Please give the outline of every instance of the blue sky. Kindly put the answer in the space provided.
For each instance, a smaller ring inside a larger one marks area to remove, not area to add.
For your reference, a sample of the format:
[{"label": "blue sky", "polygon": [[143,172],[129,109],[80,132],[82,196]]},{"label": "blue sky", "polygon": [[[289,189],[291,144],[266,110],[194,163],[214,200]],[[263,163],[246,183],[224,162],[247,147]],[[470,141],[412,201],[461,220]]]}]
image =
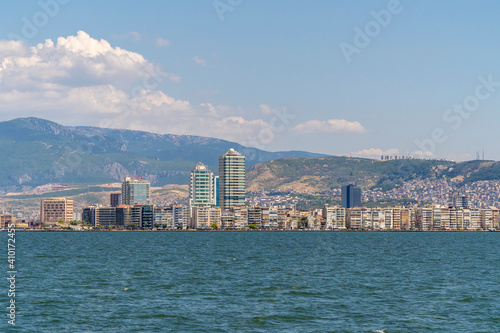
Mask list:
[{"label": "blue sky", "polygon": [[[338,155],[348,154],[377,158],[381,153],[467,160],[473,158],[476,150],[485,149],[486,158],[500,160],[495,140],[499,121],[500,89],[494,82],[500,82],[498,64],[500,25],[498,18],[500,3],[493,1],[394,1],[262,1],[258,0],[182,1],[81,1],[45,0],[14,2],[0,12],[1,32],[0,55],[3,65],[0,75],[0,121],[23,116],[38,116],[69,125],[92,125],[146,130],[162,133],[189,134],[218,137],[269,150],[303,150]],[[164,78],[153,87],[144,87],[145,73],[160,68]],[[357,28],[368,35],[369,45],[356,44]],[[461,114],[453,111],[454,105],[466,103],[471,110]],[[357,48],[357,52],[346,57],[341,45]],[[27,35],[25,25],[38,23],[35,31]],[[136,87],[145,89],[134,103]],[[124,61],[120,49],[126,50],[129,61]],[[60,36],[64,39],[64,47],[57,47]],[[33,52],[29,46],[46,45]],[[386,20],[379,24],[374,17],[378,15]],[[12,44],[9,39],[22,39],[22,43]],[[481,100],[474,96],[478,90],[483,93]],[[49,38],[56,46],[45,43]]]}]

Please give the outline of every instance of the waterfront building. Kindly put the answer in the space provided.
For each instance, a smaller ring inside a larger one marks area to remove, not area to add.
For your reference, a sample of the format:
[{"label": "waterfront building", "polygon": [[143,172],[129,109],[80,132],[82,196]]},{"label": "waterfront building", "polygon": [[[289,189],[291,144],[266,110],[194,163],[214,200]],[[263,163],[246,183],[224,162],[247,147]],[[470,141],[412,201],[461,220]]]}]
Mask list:
[{"label": "waterfront building", "polygon": [[342,207],[345,208],[361,207],[361,189],[360,187],[355,185],[350,184],[348,185],[342,186],[341,197],[342,203]]},{"label": "waterfront building", "polygon": [[113,226],[117,225],[117,207],[108,207],[97,205],[92,205],[87,207],[83,208],[82,219],[83,221],[88,223],[94,226],[102,226],[106,227]]},{"label": "waterfront building", "polygon": [[0,214],[0,228],[7,229],[9,228],[9,224],[10,226],[13,222],[15,225],[16,221],[16,217],[10,214]]},{"label": "waterfront building", "polygon": [[256,206],[252,207],[249,207],[248,210],[248,223],[249,225],[252,224],[256,226],[257,228],[261,228],[262,224],[262,209],[259,207],[254,207]]},{"label": "waterfront building", "polygon": [[326,204],[322,211],[322,216],[325,220],[325,229],[330,230],[341,229],[345,229],[346,226],[345,221],[346,216],[345,215],[345,209],[337,206],[331,207]]},{"label": "waterfront building", "polygon": [[191,228],[196,229],[211,229],[212,225],[216,224],[219,228],[221,224],[221,209],[218,207],[193,207],[192,212],[193,216],[192,217]]},{"label": "waterfront building", "polygon": [[174,225],[176,229],[186,229],[189,225],[189,209],[187,206],[181,205],[173,205],[172,207],[173,213]]},{"label": "waterfront building", "polygon": [[40,219],[41,223],[51,224],[55,224],[60,221],[68,222],[73,219],[73,200],[68,199],[64,198],[54,198],[50,199],[41,199],[40,215]]},{"label": "waterfront building", "polygon": [[133,225],[139,228],[144,228],[153,229],[153,205],[135,204],[137,205],[121,205],[116,208],[116,225],[119,226],[129,227]]},{"label": "waterfront building", "polygon": [[95,226],[101,226],[108,227],[115,226],[116,224],[116,207],[100,207],[96,209],[95,220]]},{"label": "waterfront building", "polygon": [[348,221],[347,226],[349,229],[360,230],[362,229],[362,208],[352,208],[348,209]]},{"label": "waterfront building", "polygon": [[161,229],[162,228],[167,229],[175,229],[174,221],[173,216],[173,206],[169,206],[165,207],[154,207],[153,216],[153,221],[154,225],[159,225]]},{"label": "waterfront building", "polygon": [[150,200],[150,182],[144,179],[140,176],[130,176],[126,177],[122,184],[121,195],[121,202],[123,205],[148,204]]},{"label": "waterfront building", "polygon": [[224,229],[234,229],[234,225],[235,219],[234,212],[231,210],[225,210],[221,212],[221,228]]},{"label": "waterfront building", "polygon": [[143,228],[152,229],[154,228],[153,219],[154,206],[152,205],[140,205],[142,206],[141,215],[141,222],[140,227]]},{"label": "waterfront building", "polygon": [[287,212],[288,210],[284,207],[278,207],[277,214],[277,227],[279,230],[283,230],[287,228]]},{"label": "waterfront building", "polygon": [[262,207],[261,210],[261,227],[265,229],[269,229],[270,227],[270,211],[269,207]]},{"label": "waterfront building", "polygon": [[232,148],[222,156],[219,157],[219,199],[221,208],[224,210],[234,207],[245,206],[245,157]]},{"label": "waterfront building", "polygon": [[247,227],[248,225],[248,209],[245,207],[234,207],[230,209],[233,211],[234,217],[234,227],[238,229],[243,229]]}]

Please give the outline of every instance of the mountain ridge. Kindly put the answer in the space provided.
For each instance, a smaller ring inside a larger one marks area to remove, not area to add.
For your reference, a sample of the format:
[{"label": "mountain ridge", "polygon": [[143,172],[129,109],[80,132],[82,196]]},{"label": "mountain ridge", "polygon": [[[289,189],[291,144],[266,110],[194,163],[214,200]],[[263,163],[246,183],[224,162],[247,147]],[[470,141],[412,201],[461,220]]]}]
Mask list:
[{"label": "mountain ridge", "polygon": [[500,162],[492,161],[478,161],[456,162],[441,160],[430,160],[408,159],[384,161],[360,158],[330,156],[317,158],[301,159],[283,159],[266,162],[250,167],[247,172],[247,187],[248,191],[290,190],[302,192],[319,192],[331,190],[345,184],[354,183],[366,188],[379,188],[385,191],[409,181],[420,180],[435,180],[445,178],[457,184],[500,179]]},{"label": "mountain ridge", "polygon": [[231,147],[246,156],[247,166],[279,158],[308,157],[317,157],[326,155],[299,151],[285,151],[271,152],[249,147],[233,142],[220,139],[190,135],[161,134],[132,130],[103,128],[88,126],[65,126],[42,118],[29,117],[0,122],[0,156],[3,156],[0,174],[0,191],[23,191],[41,185],[51,183],[101,183],[117,181],[129,174],[140,174],[151,181],[153,185],[162,186],[168,184],[185,184],[195,163],[200,161],[208,165],[211,170],[217,173],[218,157]]}]

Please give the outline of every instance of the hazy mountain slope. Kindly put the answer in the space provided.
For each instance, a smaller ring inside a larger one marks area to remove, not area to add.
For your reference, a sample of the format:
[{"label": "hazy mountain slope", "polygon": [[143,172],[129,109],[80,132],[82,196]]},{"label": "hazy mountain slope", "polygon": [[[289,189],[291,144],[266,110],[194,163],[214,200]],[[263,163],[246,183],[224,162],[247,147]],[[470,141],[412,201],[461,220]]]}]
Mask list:
[{"label": "hazy mountain slope", "polygon": [[189,172],[196,162],[200,161],[208,165],[217,174],[218,157],[230,148],[234,148],[247,157],[247,166],[279,158],[314,157],[323,155],[299,151],[281,152],[271,152],[245,147],[233,142],[212,138],[182,135],[162,135],[138,131],[107,129],[91,127],[75,127],[63,126],[53,122],[36,118],[22,118],[0,123],[0,187],[4,190],[19,190],[53,182],[66,183],[99,183],[119,180],[129,174],[139,174],[144,176],[157,186],[168,184],[187,184]]}]

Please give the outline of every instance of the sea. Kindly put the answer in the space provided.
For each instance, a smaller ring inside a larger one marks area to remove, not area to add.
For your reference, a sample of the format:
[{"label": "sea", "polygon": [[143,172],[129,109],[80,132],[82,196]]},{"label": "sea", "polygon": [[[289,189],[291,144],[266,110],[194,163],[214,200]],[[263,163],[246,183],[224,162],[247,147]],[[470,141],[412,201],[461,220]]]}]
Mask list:
[{"label": "sea", "polygon": [[271,232],[259,231],[237,232],[16,232],[15,326],[8,323],[9,319],[7,232],[0,233],[3,244],[0,257],[4,277],[0,283],[2,312],[0,332],[500,332],[500,232]]}]

